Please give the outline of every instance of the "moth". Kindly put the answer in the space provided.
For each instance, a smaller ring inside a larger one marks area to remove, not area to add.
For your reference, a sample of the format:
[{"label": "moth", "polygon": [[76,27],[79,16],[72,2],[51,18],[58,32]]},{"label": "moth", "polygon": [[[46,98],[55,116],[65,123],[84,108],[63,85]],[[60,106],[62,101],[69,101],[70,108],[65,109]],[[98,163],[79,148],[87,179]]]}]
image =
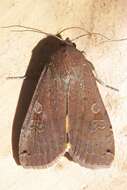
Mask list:
[{"label": "moth", "polygon": [[19,139],[18,149],[19,163],[24,167],[47,167],[53,164],[59,157],[67,152],[73,160],[83,166],[91,168],[106,167],[110,166],[114,158],[115,151],[113,131],[107,112],[96,84],[96,79],[93,73],[89,62],[83,54],[82,52],[77,49],[75,44],[71,42],[68,38],[64,40],[59,36],[50,35],[41,41],[45,40],[45,45],[46,49],[44,54],[39,53],[43,58],[50,52],[50,56],[48,60],[40,62],[43,66],[39,80],[33,96],[20,132]]}]

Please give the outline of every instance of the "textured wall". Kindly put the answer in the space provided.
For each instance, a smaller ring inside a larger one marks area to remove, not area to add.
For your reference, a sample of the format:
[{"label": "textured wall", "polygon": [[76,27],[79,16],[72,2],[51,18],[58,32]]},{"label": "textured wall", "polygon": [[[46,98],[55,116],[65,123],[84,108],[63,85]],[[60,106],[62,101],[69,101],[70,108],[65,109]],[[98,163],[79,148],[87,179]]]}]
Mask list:
[{"label": "textured wall", "polygon": [[[17,167],[12,158],[11,153],[11,129],[17,103],[22,83],[22,80],[6,80],[6,76],[19,75],[23,75],[24,74],[30,59],[32,49],[43,36],[40,34],[27,32],[25,33],[11,32],[11,29],[0,29],[0,109],[0,177],[2,180],[2,189],[21,189],[24,185],[24,189],[29,188],[35,188],[52,189],[75,190],[86,189],[116,189],[124,189],[127,184],[126,180],[127,162],[127,118],[126,120],[127,110],[127,55],[126,51],[127,47],[127,41],[103,43],[101,43],[104,39],[97,35],[81,38],[75,42],[80,50],[85,50],[86,56],[94,65],[99,76],[106,83],[118,88],[120,93],[118,93],[99,85],[100,90],[111,120],[115,136],[116,150],[116,154],[112,168],[98,171],[89,170],[81,167],[74,163],[70,163],[67,159],[60,160],[59,164],[47,170],[35,171],[31,170],[27,171],[19,167]],[[19,0],[1,0],[0,5],[0,26],[19,24],[34,27],[50,33],[55,33],[62,28],[73,26],[80,26],[89,31],[103,34],[112,39],[118,39],[127,37],[126,27],[127,29],[127,1],[123,0],[80,0],[79,2],[75,0],[46,0],[48,1],[40,0],[27,0],[23,1]],[[84,33],[77,29],[64,32],[63,36],[73,38]]]}]

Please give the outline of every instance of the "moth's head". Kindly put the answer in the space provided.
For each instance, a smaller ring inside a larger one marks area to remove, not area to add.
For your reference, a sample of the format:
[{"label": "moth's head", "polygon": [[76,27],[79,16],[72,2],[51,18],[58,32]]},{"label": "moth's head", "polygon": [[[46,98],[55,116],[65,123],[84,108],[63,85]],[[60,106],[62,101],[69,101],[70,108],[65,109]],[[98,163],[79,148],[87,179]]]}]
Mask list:
[{"label": "moth's head", "polygon": [[63,39],[61,34],[59,33],[57,33],[56,36],[57,37],[61,40],[64,40],[62,41],[66,43],[64,44],[67,44],[76,48],[76,44],[71,41],[69,37],[68,36],[65,40]]}]

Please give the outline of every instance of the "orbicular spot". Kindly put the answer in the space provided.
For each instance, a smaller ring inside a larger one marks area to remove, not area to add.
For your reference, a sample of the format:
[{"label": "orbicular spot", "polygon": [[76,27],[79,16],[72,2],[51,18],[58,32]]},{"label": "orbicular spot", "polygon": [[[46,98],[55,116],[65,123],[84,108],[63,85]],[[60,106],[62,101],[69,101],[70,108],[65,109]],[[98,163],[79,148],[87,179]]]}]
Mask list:
[{"label": "orbicular spot", "polygon": [[41,114],[33,113],[33,114],[30,121],[30,127],[31,131],[33,129],[40,131],[42,130],[42,131],[46,128],[47,118],[46,114],[45,113]]},{"label": "orbicular spot", "polygon": [[42,105],[37,101],[36,100],[33,111],[37,114],[43,113],[42,112]]},{"label": "orbicular spot", "polygon": [[92,122],[91,120],[90,129],[91,132],[96,132],[96,130],[99,130],[97,129],[102,130],[106,127],[106,124],[104,120],[93,120]]},{"label": "orbicular spot", "polygon": [[97,103],[94,103],[93,105],[92,103],[91,110],[94,114],[96,114],[100,112],[100,108],[98,104]]}]

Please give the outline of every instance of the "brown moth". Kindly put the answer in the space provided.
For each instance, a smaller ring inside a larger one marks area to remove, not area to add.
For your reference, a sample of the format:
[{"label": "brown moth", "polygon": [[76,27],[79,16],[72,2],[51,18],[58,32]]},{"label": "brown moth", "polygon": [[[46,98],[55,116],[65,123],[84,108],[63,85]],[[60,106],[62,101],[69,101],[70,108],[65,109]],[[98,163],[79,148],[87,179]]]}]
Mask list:
[{"label": "brown moth", "polygon": [[[54,50],[50,55],[48,62],[45,62],[36,88],[31,102],[21,129],[19,140],[19,145],[18,149],[19,153],[19,161],[22,166],[37,167],[39,166],[46,167],[52,164],[59,157],[67,152],[72,158],[76,162],[83,166],[92,168],[101,167],[109,167],[114,158],[114,154],[115,150],[114,145],[114,140],[112,128],[107,112],[101,98],[99,91],[97,87],[96,80],[93,74],[88,60],[84,56],[69,39],[63,40],[56,36],[49,36],[43,40],[48,40],[49,49],[53,48]],[[44,52],[48,55],[48,50]],[[50,45],[50,41],[54,41]]]}]

